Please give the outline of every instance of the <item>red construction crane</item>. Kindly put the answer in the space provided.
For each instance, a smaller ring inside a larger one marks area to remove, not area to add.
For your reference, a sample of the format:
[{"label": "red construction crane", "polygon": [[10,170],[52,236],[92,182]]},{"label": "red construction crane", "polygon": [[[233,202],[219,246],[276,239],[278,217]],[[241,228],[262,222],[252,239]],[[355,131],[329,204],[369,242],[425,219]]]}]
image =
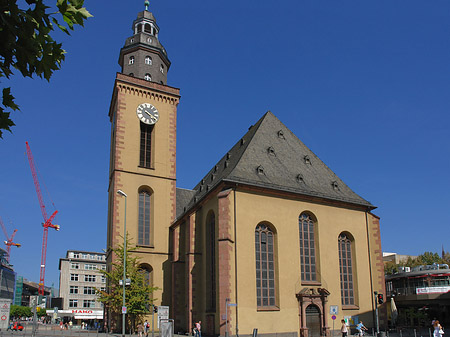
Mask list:
[{"label": "red construction crane", "polygon": [[9,239],[6,229],[2,220],[0,216],[0,223],[4,233],[7,240],[4,241],[4,242],[6,246],[7,256],[7,260],[9,264],[10,260],[10,256],[11,246],[21,247],[21,244],[15,243],[14,244],[13,239],[17,231],[17,229],[15,229],[13,233]]},{"label": "red construction crane", "polygon": [[40,295],[44,295],[45,264],[46,262],[47,240],[48,236],[48,228],[53,228],[57,230],[61,229],[59,225],[52,224],[52,221],[58,212],[56,209],[51,216],[47,218],[47,214],[43,200],[39,183],[36,171],[32,154],[28,142],[26,142],[27,155],[29,162],[36,191],[38,198],[42,214],[44,219],[43,228],[43,238],[41,258],[40,275],[40,279],[38,292]]}]

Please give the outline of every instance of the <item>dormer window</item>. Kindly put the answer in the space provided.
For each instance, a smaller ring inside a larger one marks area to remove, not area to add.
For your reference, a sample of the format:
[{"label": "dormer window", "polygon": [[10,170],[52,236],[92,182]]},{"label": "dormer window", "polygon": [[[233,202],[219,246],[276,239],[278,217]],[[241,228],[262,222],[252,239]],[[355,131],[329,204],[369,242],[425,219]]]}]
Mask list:
[{"label": "dormer window", "polygon": [[152,65],[152,58],[150,56],[146,56],[145,59],[145,64],[150,65]]},{"label": "dormer window", "polygon": [[135,58],[134,56],[130,56],[129,59],[129,65],[130,65],[134,64]]},{"label": "dormer window", "polygon": [[151,75],[147,73],[146,75],[145,73],[144,79],[148,81],[151,81]]},{"label": "dormer window", "polygon": [[160,66],[160,72],[163,73],[164,73],[164,66],[162,63]]}]

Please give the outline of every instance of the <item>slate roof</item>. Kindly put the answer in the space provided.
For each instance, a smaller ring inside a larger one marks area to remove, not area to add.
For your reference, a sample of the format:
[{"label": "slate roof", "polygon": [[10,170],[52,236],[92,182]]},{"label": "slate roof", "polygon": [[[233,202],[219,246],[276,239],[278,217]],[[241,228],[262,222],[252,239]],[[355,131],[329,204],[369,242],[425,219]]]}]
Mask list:
[{"label": "slate roof", "polygon": [[191,192],[191,200],[186,204],[187,193],[183,197],[184,205],[180,205],[180,213],[178,213],[179,204],[177,199],[177,219],[186,210],[193,206],[218,184],[223,181],[237,183],[290,192],[363,206],[375,208],[372,204],[355,193],[304,144],[272,113],[268,111],[220,160],[195,187]]}]

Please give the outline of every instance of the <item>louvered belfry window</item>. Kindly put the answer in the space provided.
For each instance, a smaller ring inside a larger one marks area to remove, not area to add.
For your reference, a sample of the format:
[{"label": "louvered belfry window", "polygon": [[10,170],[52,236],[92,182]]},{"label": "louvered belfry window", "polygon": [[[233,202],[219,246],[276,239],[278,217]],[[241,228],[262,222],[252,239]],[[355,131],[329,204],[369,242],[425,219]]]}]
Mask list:
[{"label": "louvered belfry window", "polygon": [[343,306],[351,305],[355,305],[354,298],[353,269],[352,262],[352,243],[350,239],[346,234],[341,233],[338,240],[339,250],[340,278],[341,292],[341,302]]},{"label": "louvered belfry window", "polygon": [[302,281],[311,282],[317,281],[316,274],[316,252],[315,243],[314,226],[314,222],[311,216],[305,213],[302,213],[299,218],[299,232],[300,254],[301,273],[301,277]]},{"label": "louvered belfry window", "polygon": [[140,139],[140,166],[143,167],[147,168],[151,168],[151,150],[152,146],[151,142],[152,138],[153,125],[149,125],[142,123],[140,123],[141,128]]},{"label": "louvered belfry window", "polygon": [[267,307],[273,307],[276,305],[275,290],[275,277],[274,254],[274,232],[266,225],[260,224],[256,227],[255,234],[256,267],[257,306],[262,308]]},{"label": "louvered belfry window", "polygon": [[138,244],[143,245],[150,246],[150,227],[151,205],[151,194],[147,191],[140,191],[139,194],[139,204],[138,227]]}]

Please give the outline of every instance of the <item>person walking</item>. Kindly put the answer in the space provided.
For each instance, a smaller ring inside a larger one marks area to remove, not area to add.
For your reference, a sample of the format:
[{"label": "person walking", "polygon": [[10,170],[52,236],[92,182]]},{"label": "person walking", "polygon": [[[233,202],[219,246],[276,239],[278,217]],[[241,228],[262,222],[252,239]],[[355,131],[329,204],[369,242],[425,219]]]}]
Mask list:
[{"label": "person walking", "polygon": [[194,327],[195,336],[193,337],[201,337],[201,321],[197,321],[199,322],[195,323],[195,329]]},{"label": "person walking", "polygon": [[138,336],[141,337],[143,337],[143,333],[144,329],[142,324],[140,322],[137,327]]},{"label": "person walking", "polygon": [[444,331],[443,332],[443,327],[441,326],[439,321],[437,320],[435,320],[433,325],[434,329],[433,333],[433,337],[443,337]]},{"label": "person walking", "polygon": [[342,337],[347,337],[348,332],[348,328],[344,319],[342,319],[341,322],[342,323],[341,328]]},{"label": "person walking", "polygon": [[147,320],[145,320],[144,325],[144,332],[146,337],[148,337],[149,328],[149,324]]}]

